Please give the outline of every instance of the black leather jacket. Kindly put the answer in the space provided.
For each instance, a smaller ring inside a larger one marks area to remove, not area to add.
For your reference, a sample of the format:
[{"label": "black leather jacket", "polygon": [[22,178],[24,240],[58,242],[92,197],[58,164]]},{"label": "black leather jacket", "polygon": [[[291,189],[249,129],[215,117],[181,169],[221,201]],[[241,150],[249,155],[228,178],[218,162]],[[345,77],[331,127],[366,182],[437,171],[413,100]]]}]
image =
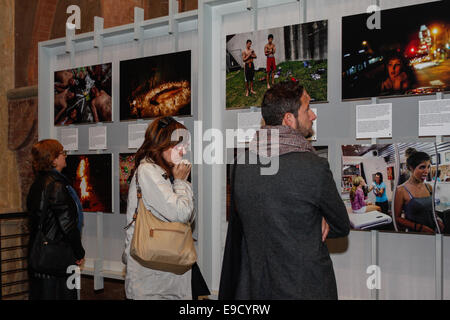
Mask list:
[{"label": "black leather jacket", "polygon": [[[49,239],[57,241],[63,241],[69,243],[77,260],[84,258],[85,251],[82,245],[80,232],[77,227],[78,221],[78,216],[76,204],[68,192],[67,187],[71,183],[62,175],[55,171],[39,172],[31,187],[27,199],[27,205],[30,216],[30,246],[36,234],[41,215],[41,211],[47,206],[47,215],[43,225],[43,230]],[[47,205],[41,204],[47,198]]]}]

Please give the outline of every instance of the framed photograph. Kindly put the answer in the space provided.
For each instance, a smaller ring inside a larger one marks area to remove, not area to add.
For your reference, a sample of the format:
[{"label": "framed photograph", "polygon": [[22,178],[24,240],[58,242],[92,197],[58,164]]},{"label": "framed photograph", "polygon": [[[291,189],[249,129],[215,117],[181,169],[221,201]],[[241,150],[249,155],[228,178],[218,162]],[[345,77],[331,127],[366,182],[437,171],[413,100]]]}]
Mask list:
[{"label": "framed photograph", "polygon": [[72,185],[81,201],[84,212],[95,212],[112,213],[112,154],[95,154],[93,155],[68,155],[66,159],[67,166],[64,168],[62,173],[71,181]]},{"label": "framed photograph", "polygon": [[[342,164],[343,168],[342,181],[342,197],[346,206],[352,228],[356,230],[380,230],[396,232],[421,233],[431,234],[437,232],[436,221],[431,205],[434,180],[436,176],[439,182],[446,181],[446,177],[450,175],[450,165],[440,165],[438,170],[436,165],[431,164],[430,168],[426,170],[428,156],[438,162],[440,158],[436,156],[434,143],[414,142],[404,143],[368,145],[342,145]],[[450,222],[443,213],[448,209],[446,202],[448,195],[448,189],[443,185],[436,188],[435,193],[436,199],[444,199],[440,205],[436,207],[435,214],[442,219],[444,228],[440,230],[446,234],[450,233]],[[422,199],[422,208],[419,212],[411,208],[408,204],[412,198]],[[440,152],[450,151],[450,143],[441,143],[436,146]],[[353,166],[359,166],[358,174],[345,174],[355,172],[348,169]],[[394,197],[395,179],[398,174],[398,180],[397,189]],[[392,206],[396,201],[401,204],[397,206]],[[400,172],[396,172],[395,168],[400,168]],[[409,169],[407,165],[408,158],[410,165]],[[417,228],[417,224],[425,227]],[[412,163],[415,167],[411,168]]]},{"label": "framed photograph", "polygon": [[227,35],[226,40],[226,109],[247,108],[253,106],[260,106],[264,95],[268,88],[279,82],[288,81],[300,82],[304,86],[311,97],[311,101],[327,101],[328,45],[328,24],[327,20],[312,22],[237,34]]},{"label": "framed photograph", "polygon": [[153,118],[160,116],[191,116],[191,51],[180,52],[129,60],[120,62],[120,120],[146,119]]},{"label": "framed photograph", "polygon": [[445,163],[450,163],[450,151],[446,152],[445,153]]},{"label": "framed photograph", "polygon": [[438,1],[428,3],[380,11],[380,26],[369,29],[372,13],[342,17],[342,100],[353,99],[362,99],[371,97],[417,95],[428,94],[450,90],[450,57],[449,53],[450,15],[450,1]]},{"label": "framed photograph", "polygon": [[[380,229],[385,230],[395,231],[388,201],[392,201],[393,193],[393,186],[389,181],[394,174],[395,154],[394,149],[392,144],[374,144],[372,145],[346,145],[342,146],[342,167],[341,196],[345,204],[350,221],[353,230],[376,230]],[[381,189],[386,200],[383,204],[375,205],[377,194]]]},{"label": "framed photograph", "polygon": [[77,124],[101,122],[112,122],[112,63],[103,64],[81,67],[72,69],[62,70],[54,72],[54,126],[63,126]]},{"label": "framed photograph", "polygon": [[129,181],[130,176],[135,166],[135,153],[120,153],[119,156],[119,178],[120,184],[119,182],[120,192],[120,213],[126,213],[127,207],[128,192],[131,181]]},{"label": "framed photograph", "polygon": [[439,152],[438,154],[435,154],[431,155],[431,163],[432,165],[441,164],[441,160]]}]

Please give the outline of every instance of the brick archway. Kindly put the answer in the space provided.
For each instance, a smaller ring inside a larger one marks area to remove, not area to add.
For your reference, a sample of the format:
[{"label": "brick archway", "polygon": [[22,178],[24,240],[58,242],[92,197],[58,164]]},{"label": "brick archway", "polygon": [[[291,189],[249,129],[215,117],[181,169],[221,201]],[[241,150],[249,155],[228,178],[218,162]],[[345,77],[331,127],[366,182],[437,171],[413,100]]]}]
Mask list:
[{"label": "brick archway", "polygon": [[28,55],[28,73],[27,75],[28,85],[33,85],[37,84],[38,74],[38,43],[41,41],[45,41],[50,39],[54,18],[56,12],[57,4],[58,0],[37,0],[37,5],[35,13],[34,23],[33,27],[31,45],[30,51]]}]

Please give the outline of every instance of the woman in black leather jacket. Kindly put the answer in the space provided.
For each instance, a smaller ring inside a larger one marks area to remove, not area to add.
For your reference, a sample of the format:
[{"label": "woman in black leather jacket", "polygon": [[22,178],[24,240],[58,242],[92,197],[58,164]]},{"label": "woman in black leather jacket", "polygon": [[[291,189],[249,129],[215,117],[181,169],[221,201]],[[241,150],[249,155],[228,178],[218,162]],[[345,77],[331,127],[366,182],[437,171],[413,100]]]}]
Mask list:
[{"label": "woman in black leather jacket", "polygon": [[[37,234],[42,211],[46,211],[46,216],[42,225],[43,234],[49,239],[55,242],[61,241],[68,244],[67,250],[73,250],[73,264],[82,265],[84,258],[85,252],[81,242],[81,233],[82,208],[79,200],[67,179],[60,173],[66,165],[66,153],[60,143],[56,140],[41,140],[32,147],[33,168],[36,178],[30,189],[27,199],[27,205],[30,216],[30,239],[29,252],[30,252]],[[32,269],[29,255],[30,287],[30,300],[73,300],[77,299],[77,289],[68,289],[67,280],[71,274],[67,274],[65,269],[53,274],[45,274]]]}]

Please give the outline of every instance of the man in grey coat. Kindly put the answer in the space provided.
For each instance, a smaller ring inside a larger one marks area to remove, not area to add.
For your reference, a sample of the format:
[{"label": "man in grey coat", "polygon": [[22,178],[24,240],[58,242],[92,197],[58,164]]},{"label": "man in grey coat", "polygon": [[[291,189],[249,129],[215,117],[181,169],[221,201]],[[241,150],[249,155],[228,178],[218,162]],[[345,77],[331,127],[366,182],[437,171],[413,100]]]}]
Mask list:
[{"label": "man in grey coat", "polygon": [[[337,299],[337,289],[333,267],[325,241],[326,238],[343,237],[348,235],[350,228],[348,214],[337,189],[327,161],[317,156],[314,149],[306,139],[313,134],[312,123],[317,117],[309,107],[310,98],[304,87],[292,82],[278,83],[266,92],[262,104],[262,115],[266,124],[259,130],[250,144],[249,151],[244,153],[245,159],[238,159],[232,174],[232,211],[228,228],[219,294],[219,299]],[[262,174],[274,160],[278,161],[278,171],[273,174]]]}]

